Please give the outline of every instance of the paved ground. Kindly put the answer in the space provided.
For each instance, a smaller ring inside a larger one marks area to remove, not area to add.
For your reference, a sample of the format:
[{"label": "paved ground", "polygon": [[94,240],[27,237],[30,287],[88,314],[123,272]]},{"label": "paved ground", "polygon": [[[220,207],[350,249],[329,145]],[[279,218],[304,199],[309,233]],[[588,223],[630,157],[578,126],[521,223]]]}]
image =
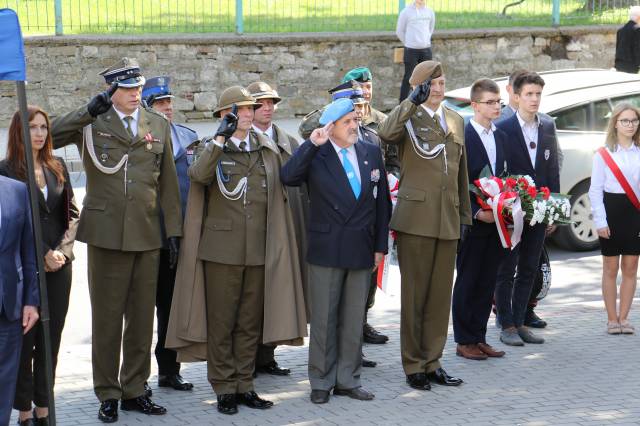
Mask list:
[{"label": "paved ground", "polygon": [[[449,372],[463,378],[466,383],[459,388],[434,387],[429,393],[416,391],[406,387],[400,362],[399,339],[399,275],[397,269],[392,270],[391,284],[387,294],[379,293],[370,321],[391,337],[387,345],[367,345],[364,352],[379,363],[377,368],[363,370],[363,384],[377,395],[373,402],[361,402],[334,396],[328,405],[316,406],[308,402],[309,386],[306,373],[307,347],[281,347],[277,353],[278,362],[292,369],[292,376],[283,378],[260,376],[256,381],[257,392],[277,403],[272,409],[263,412],[242,408],[237,416],[222,416],[217,413],[214,394],[206,381],[206,368],[202,363],[183,366],[183,375],[196,384],[194,391],[186,393],[155,387],[157,369],[153,361],[151,383],[154,389],[154,400],[168,408],[169,413],[159,418],[121,412],[119,425],[251,424],[339,424],[362,425],[366,424],[497,425],[574,425],[640,424],[640,400],[636,396],[640,374],[638,355],[639,336],[607,336],[604,331],[605,321],[599,288],[600,258],[597,252],[579,254],[552,250],[553,285],[549,295],[541,304],[538,313],[550,322],[549,328],[542,333],[548,342],[543,345],[530,345],[520,348],[506,348],[499,342],[497,329],[489,327],[489,342],[507,350],[507,357],[497,360],[471,361],[456,357],[451,332],[442,363]],[[76,257],[71,305],[63,338],[56,389],[58,420],[61,425],[100,424],[96,417],[98,405],[92,390],[90,359],[90,310],[86,280],[86,246],[79,242],[75,249]],[[82,176],[73,175],[79,201],[84,195]],[[634,312],[631,319],[640,325],[640,317]],[[4,149],[0,131],[0,153]]]}]

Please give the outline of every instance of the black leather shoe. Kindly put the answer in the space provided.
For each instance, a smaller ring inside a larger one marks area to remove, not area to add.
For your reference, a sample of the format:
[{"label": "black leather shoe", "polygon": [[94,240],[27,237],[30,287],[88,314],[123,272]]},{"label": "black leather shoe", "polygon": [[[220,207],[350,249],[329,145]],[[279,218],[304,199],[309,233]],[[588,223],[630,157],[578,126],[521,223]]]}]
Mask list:
[{"label": "black leather shoe", "polygon": [[534,328],[544,328],[547,326],[547,322],[538,317],[534,311],[533,308],[528,308],[527,311],[524,323],[526,326]]},{"label": "black leather shoe", "polygon": [[193,389],[193,384],[183,379],[180,374],[173,374],[169,375],[158,375],[158,387],[170,387],[176,390],[185,391]]},{"label": "black leather shoe", "polygon": [[149,398],[151,397],[153,393],[151,388],[147,381],[145,381],[144,384],[144,395]]},{"label": "black leather shoe", "polygon": [[414,374],[407,375],[406,380],[407,384],[411,387],[415,389],[421,390],[425,390],[427,391],[431,389],[431,386],[427,377],[426,373],[416,373]]},{"label": "black leather shoe", "polygon": [[286,368],[281,368],[276,361],[272,361],[266,365],[261,366],[256,368],[256,372],[279,376],[286,376],[290,374],[290,369]]},{"label": "black leather shoe", "polygon": [[167,410],[163,407],[153,403],[151,399],[145,395],[139,397],[131,399],[126,399],[121,400],[121,409],[125,411],[137,411],[149,415],[162,415],[166,414]]},{"label": "black leather shoe", "polygon": [[222,394],[217,396],[217,409],[220,413],[230,415],[236,414],[238,411],[236,399],[236,394]]},{"label": "black leather shoe", "polygon": [[312,390],[310,397],[311,402],[315,404],[324,404],[328,402],[329,400],[329,391],[323,390]]},{"label": "black leather shoe", "polygon": [[388,336],[380,334],[377,330],[367,323],[365,323],[363,327],[363,338],[365,343],[374,344],[385,344],[388,340]]},{"label": "black leather shoe", "polygon": [[375,396],[374,394],[366,390],[361,387],[357,387],[352,389],[342,389],[334,388],[333,395],[342,396],[348,396],[353,399],[364,401],[374,400]]},{"label": "black leather shoe", "polygon": [[448,375],[443,368],[439,368],[434,371],[427,374],[427,378],[432,381],[438,384],[446,386],[458,386],[462,384],[464,380]]},{"label": "black leather shoe", "polygon": [[249,392],[236,394],[236,399],[239,404],[243,404],[250,408],[259,409],[267,409],[273,406],[273,402],[260,398],[254,390]]},{"label": "black leather shoe", "polygon": [[38,418],[34,417],[35,422],[34,425],[37,426],[49,426],[49,418],[47,415],[46,417]]},{"label": "black leather shoe", "polygon": [[36,425],[35,420],[34,418],[28,418],[30,419],[21,420],[23,421],[18,420],[18,425],[21,426],[34,426]]},{"label": "black leather shoe", "polygon": [[362,367],[370,368],[374,368],[377,366],[377,362],[365,358],[364,354],[362,354]]},{"label": "black leather shoe", "polygon": [[118,401],[115,399],[109,399],[102,402],[101,403],[98,415],[99,420],[105,423],[112,423],[118,421]]}]

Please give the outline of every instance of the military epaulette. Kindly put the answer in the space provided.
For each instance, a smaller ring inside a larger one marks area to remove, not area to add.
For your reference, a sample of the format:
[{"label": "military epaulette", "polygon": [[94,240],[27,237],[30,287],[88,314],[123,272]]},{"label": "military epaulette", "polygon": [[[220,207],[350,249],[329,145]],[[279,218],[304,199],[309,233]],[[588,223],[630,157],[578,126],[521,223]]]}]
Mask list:
[{"label": "military epaulette", "polygon": [[196,133],[196,131],[188,127],[181,124],[173,123],[176,127],[179,127],[187,130],[191,132]]}]

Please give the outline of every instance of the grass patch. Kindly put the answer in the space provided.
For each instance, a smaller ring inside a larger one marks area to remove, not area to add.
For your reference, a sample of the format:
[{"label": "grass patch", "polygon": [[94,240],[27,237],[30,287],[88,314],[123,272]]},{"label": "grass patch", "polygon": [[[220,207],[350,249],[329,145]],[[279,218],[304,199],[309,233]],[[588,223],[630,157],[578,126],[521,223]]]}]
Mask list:
[{"label": "grass patch", "polygon": [[[61,0],[63,34],[131,34],[154,33],[230,33],[236,30],[236,0]],[[368,31],[394,31],[398,13],[398,0],[242,0],[244,33],[277,32]],[[436,12],[436,29],[513,27],[522,26],[551,26],[552,0],[526,0],[502,14],[503,8],[515,0],[430,0],[429,4]],[[25,35],[55,34],[55,13],[54,0],[0,0],[0,8],[6,7],[17,10]],[[627,21],[627,8],[597,8],[593,12],[582,9],[586,0],[561,0],[561,25],[604,24],[621,24]]]}]

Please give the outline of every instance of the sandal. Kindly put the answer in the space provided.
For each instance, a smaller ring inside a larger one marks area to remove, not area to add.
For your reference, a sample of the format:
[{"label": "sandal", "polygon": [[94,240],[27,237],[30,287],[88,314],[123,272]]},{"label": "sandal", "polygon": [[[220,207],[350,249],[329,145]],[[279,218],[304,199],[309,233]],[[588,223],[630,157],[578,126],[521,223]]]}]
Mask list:
[{"label": "sandal", "polygon": [[621,331],[624,334],[634,334],[635,330],[634,326],[627,320],[625,320],[620,323]]},{"label": "sandal", "polygon": [[615,321],[611,321],[607,323],[607,333],[612,335],[617,334],[621,334],[622,332],[621,324],[619,322]]}]

